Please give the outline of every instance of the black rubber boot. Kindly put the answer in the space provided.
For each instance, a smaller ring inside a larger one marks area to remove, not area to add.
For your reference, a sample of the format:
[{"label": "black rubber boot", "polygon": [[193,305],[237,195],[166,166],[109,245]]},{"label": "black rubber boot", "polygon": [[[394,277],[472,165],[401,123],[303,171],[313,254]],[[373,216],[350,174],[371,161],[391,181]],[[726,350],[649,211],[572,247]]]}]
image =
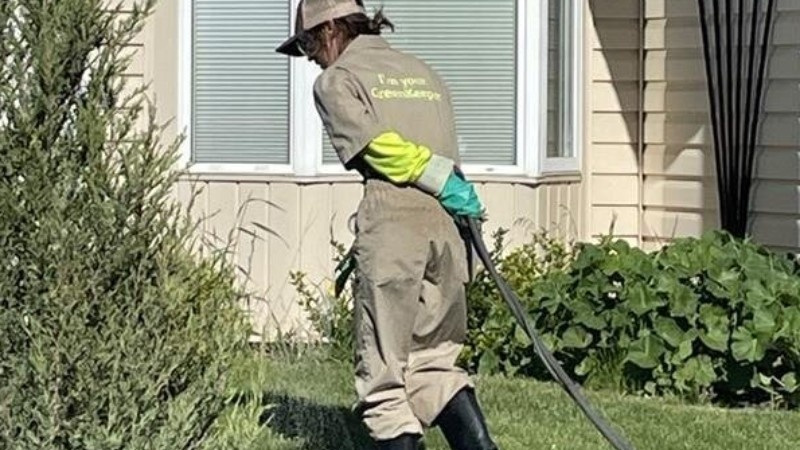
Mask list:
[{"label": "black rubber boot", "polygon": [[376,449],[381,450],[417,450],[420,442],[420,436],[415,434],[403,434],[391,440],[377,441],[376,444]]},{"label": "black rubber boot", "polygon": [[497,450],[496,444],[492,441],[483,415],[479,406],[473,390],[469,388],[464,388],[451,399],[434,422],[442,431],[452,450]]}]

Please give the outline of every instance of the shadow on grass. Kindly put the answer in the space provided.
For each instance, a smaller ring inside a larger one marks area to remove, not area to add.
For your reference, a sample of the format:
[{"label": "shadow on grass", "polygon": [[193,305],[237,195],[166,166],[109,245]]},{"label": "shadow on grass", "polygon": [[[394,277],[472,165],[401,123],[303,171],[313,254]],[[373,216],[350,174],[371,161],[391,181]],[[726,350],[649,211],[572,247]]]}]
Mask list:
[{"label": "shadow on grass", "polygon": [[366,429],[356,415],[347,408],[340,406],[319,404],[311,400],[282,393],[268,392],[263,399],[268,408],[262,418],[262,422],[273,431],[287,438],[296,438],[304,441],[302,449],[311,450],[361,450],[374,448],[369,437]]}]

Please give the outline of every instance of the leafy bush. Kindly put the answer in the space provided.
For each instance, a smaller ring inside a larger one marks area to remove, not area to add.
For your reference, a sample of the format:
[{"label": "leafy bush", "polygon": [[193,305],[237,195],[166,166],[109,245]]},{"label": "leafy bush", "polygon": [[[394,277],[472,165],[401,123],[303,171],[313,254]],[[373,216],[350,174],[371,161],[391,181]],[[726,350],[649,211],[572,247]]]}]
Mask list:
[{"label": "leafy bush", "polygon": [[[123,73],[129,62],[130,45],[154,4],[149,0],[121,15],[102,0],[64,0],[44,2],[4,0],[0,7],[0,219],[0,448],[31,449],[50,448],[77,449],[104,448],[171,449],[200,447],[225,403],[224,378],[236,355],[245,347],[248,329],[240,309],[232,271],[221,252],[203,260],[190,251],[194,228],[173,200],[175,145],[164,148],[158,144],[161,128],[154,123],[141,89],[126,95]],[[147,126],[136,127],[140,116],[151,118]]]},{"label": "leafy bush", "polygon": [[[568,368],[591,385],[612,386],[639,393],[677,395],[692,399],[710,399],[727,403],[779,403],[795,407],[798,402],[797,378],[800,367],[800,272],[791,261],[749,241],[738,241],[722,232],[711,232],[699,239],[681,239],[653,254],[647,254],[621,240],[604,239],[599,245],[582,244],[568,270],[553,270],[536,280],[535,271],[521,260],[503,261],[503,272],[526,303],[538,330]],[[538,361],[530,360],[528,345],[512,319],[496,307],[476,319],[476,351],[473,357],[483,371],[501,370],[534,374],[542,373]],[[494,306],[502,301],[489,289],[482,292]]]},{"label": "leafy bush", "polygon": [[[673,395],[695,401],[710,400],[730,404],[770,404],[796,407],[800,401],[798,377],[800,370],[800,267],[795,261],[775,254],[749,240],[741,242],[722,232],[711,232],[700,238],[679,239],[651,255],[628,245],[625,241],[606,238],[598,244],[583,243],[575,246],[538,232],[529,243],[503,256],[505,233],[502,229],[495,234],[492,256],[501,273],[521,298],[548,347],[577,379],[592,387],[617,389],[645,395]],[[480,271],[468,290],[468,336],[460,363],[473,372],[549,377],[536,357],[523,331],[517,325],[486,271]],[[300,277],[297,285],[315,327],[342,357],[352,355],[352,300],[348,295],[337,301],[323,289],[315,291]]]},{"label": "leafy bush", "polygon": [[[462,364],[472,372],[490,373],[501,372],[511,375],[517,374],[520,369],[524,371],[534,366],[532,358],[536,358],[528,348],[529,340],[521,329],[517,330],[515,322],[505,302],[498,296],[498,292],[494,283],[486,271],[478,271],[468,290],[468,334],[461,360]],[[502,275],[519,294],[531,289],[546,274],[552,271],[562,271],[568,267],[574,258],[574,243],[564,242],[542,231],[533,234],[530,241],[502,256],[506,247],[507,230],[499,229],[492,235],[493,247],[491,251],[492,260]]]}]

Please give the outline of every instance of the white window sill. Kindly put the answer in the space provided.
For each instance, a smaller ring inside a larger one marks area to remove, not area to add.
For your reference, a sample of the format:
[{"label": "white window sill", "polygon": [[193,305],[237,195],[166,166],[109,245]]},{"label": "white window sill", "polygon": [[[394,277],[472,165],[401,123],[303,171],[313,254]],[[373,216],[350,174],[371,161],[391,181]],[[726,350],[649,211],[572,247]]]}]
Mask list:
[{"label": "white window sill", "polygon": [[[362,177],[355,173],[341,173],[304,176],[288,173],[222,172],[210,171],[190,170],[181,175],[181,180],[187,180],[207,182],[234,182],[245,183],[250,182],[275,183],[314,184],[347,183],[362,183]],[[547,173],[537,176],[530,176],[519,174],[505,174],[467,173],[468,180],[479,183],[539,185],[565,183],[578,183],[583,179],[580,171],[569,172]]]}]

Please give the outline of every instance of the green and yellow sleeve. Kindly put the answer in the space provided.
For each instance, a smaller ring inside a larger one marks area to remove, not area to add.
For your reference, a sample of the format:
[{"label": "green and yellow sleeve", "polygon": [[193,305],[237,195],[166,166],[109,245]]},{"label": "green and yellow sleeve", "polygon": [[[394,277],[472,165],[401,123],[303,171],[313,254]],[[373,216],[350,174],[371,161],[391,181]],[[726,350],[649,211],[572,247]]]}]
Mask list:
[{"label": "green and yellow sleeve", "polygon": [[363,158],[372,168],[385,176],[391,181],[398,184],[409,183],[415,183],[421,188],[435,195],[440,193],[453,167],[453,160],[436,155],[428,148],[405,139],[396,132],[384,132],[372,140],[363,153]]},{"label": "green and yellow sleeve", "polygon": [[403,139],[400,135],[394,132],[385,132],[371,141],[363,155],[364,160],[374,169],[384,175],[395,183],[413,183],[420,177],[431,158],[432,153],[429,148]]}]

